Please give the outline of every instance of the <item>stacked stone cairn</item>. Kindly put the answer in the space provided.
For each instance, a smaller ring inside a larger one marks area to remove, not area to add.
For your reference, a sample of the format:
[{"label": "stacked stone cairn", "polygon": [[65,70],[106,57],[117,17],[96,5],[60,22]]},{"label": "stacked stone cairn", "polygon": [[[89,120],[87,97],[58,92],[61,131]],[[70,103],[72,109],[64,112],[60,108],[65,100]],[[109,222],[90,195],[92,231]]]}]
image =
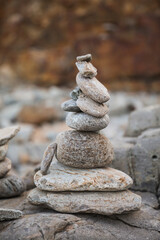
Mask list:
[{"label": "stacked stone cairn", "polygon": [[96,213],[105,215],[118,214],[132,210],[136,210],[140,208],[141,204],[141,197],[133,193],[128,190],[132,183],[132,179],[124,173],[118,170],[108,167],[114,156],[112,144],[106,137],[102,135],[99,131],[107,126],[109,122],[108,111],[108,107],[106,103],[110,97],[107,90],[95,77],[97,74],[97,70],[91,63],[91,54],[83,56],[77,57],[76,65],[79,71],[77,75],[76,80],[78,87],[70,93],[72,99],[62,104],[64,110],[69,112],[66,118],[66,125],[75,130],[70,130],[60,133],[57,137],[56,142],[49,145],[44,155],[41,165],[41,170],[36,173],[34,180],[37,188],[31,191],[28,198],[32,204],[39,205],[53,209],[59,212],[72,213],[84,212],[89,213]]},{"label": "stacked stone cairn", "polygon": [[[25,185],[22,179],[12,172],[11,167],[12,167],[11,160],[6,157],[8,148],[8,144],[11,139],[19,132],[20,128],[16,126],[12,126],[14,127],[8,127],[1,129],[0,130],[0,199],[13,197],[18,196],[25,191]],[[14,219],[18,218],[22,216],[22,212],[18,210],[12,209],[7,209],[0,206],[0,221]]]}]

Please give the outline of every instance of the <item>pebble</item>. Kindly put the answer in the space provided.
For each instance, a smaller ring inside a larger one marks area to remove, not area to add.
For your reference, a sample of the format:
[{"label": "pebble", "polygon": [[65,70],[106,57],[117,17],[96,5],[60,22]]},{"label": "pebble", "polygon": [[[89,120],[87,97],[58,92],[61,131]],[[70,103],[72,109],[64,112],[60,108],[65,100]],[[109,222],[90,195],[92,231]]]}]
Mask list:
[{"label": "pebble", "polygon": [[94,117],[85,113],[68,113],[68,114],[66,118],[66,124],[70,127],[77,130],[82,131],[98,131],[102,129],[103,129],[108,126],[109,122],[109,116],[107,115],[101,118]]},{"label": "pebble", "polygon": [[119,191],[128,189],[133,183],[132,179],[126,174],[118,170],[111,168],[85,169],[79,169],[71,168],[60,163],[55,160],[51,165],[49,174],[44,176],[39,170],[35,175],[34,180],[36,185],[38,189],[46,191],[54,191],[52,192],[61,191]]},{"label": "pebble", "polygon": [[55,153],[57,146],[57,144],[55,143],[53,143],[49,145],[45,151],[43,157],[43,159],[41,163],[41,172],[43,175],[47,174],[49,168]]},{"label": "pebble", "polygon": [[107,106],[107,105],[102,103],[102,104],[96,102],[90,98],[86,96],[83,94],[81,94],[78,98],[77,102],[76,102],[78,107],[79,107],[81,111],[95,117],[104,117],[106,113],[107,114],[109,110]]},{"label": "pebble", "polygon": [[75,88],[75,89],[70,92],[70,97],[74,100],[76,101],[77,100],[79,95],[81,94],[79,93],[82,93],[81,89],[78,87]]},{"label": "pebble", "polygon": [[79,107],[77,105],[76,101],[72,99],[71,99],[67,101],[63,103],[62,103],[61,107],[64,111],[75,112],[80,112],[81,111]]},{"label": "pebble", "polygon": [[103,84],[98,81],[95,77],[91,79],[87,79],[83,77],[82,77],[80,73],[78,73],[76,79],[77,84],[84,94],[93,100],[99,103],[103,103],[108,101],[110,99],[110,95],[109,95],[108,91]]},{"label": "pebble", "polygon": [[6,144],[1,146],[0,147],[0,162],[4,160],[6,156],[8,148],[8,145]]},{"label": "pebble", "polygon": [[14,126],[12,127],[8,127],[1,129],[0,130],[0,146],[3,145],[4,145],[11,139],[19,132],[20,128],[19,126]]},{"label": "pebble", "polygon": [[106,137],[101,134],[93,132],[81,132],[73,130],[63,132],[59,133],[56,139],[57,145],[56,157],[58,161],[65,165],[72,167],[79,168],[89,168],[104,167],[108,166],[111,162],[113,158],[114,152],[113,153],[113,148],[110,142]]},{"label": "pebble", "polygon": [[92,55],[90,54],[85,54],[87,55],[77,56],[76,60],[77,58],[77,61],[83,61],[90,62],[92,59]]},{"label": "pebble", "polygon": [[82,62],[76,62],[76,65],[81,75],[86,78],[92,78],[96,76],[97,74],[97,69],[89,62],[84,61]]},{"label": "pebble", "polygon": [[11,162],[8,158],[5,158],[5,160],[1,162],[0,163],[0,178],[3,178],[11,169],[11,165],[12,167]]},{"label": "pebble", "polygon": [[23,214],[20,210],[10,209],[0,208],[0,221],[3,221],[16,219],[20,218]]},{"label": "pebble", "polygon": [[25,191],[25,185],[21,178],[15,175],[9,175],[4,178],[0,179],[0,198],[6,198],[16,196],[18,196]]},{"label": "pebble", "polygon": [[43,207],[49,208],[55,210],[59,212],[70,213],[90,213],[106,215],[119,214],[133,210],[138,210],[141,206],[141,198],[140,196],[129,191],[129,190],[117,192],[63,192],[59,193],[47,192],[35,189],[30,192],[28,198],[29,202],[35,205],[40,205]]}]

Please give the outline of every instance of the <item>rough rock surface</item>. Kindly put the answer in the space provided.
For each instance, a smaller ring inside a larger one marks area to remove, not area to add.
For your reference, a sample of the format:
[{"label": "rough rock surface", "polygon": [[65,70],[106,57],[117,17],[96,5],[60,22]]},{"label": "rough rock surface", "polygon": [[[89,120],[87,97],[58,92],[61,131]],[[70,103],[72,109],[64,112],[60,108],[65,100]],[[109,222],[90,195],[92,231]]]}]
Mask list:
[{"label": "rough rock surface", "polygon": [[0,208],[0,221],[2,221],[16,219],[20,218],[22,216],[22,212],[19,210],[10,209]]},{"label": "rough rock surface", "polygon": [[113,192],[59,192],[61,193],[45,192],[37,189],[33,189],[30,193],[28,197],[29,201],[33,204],[40,205],[50,208],[59,212],[72,213],[95,213],[105,215],[119,214],[123,212],[126,212],[139,209],[141,205],[141,197],[129,191]]},{"label": "rough rock surface", "polygon": [[58,135],[56,140],[57,144],[57,149],[56,156],[57,160],[65,165],[78,168],[85,168],[104,167],[108,166],[108,164],[112,161],[114,152],[113,153],[113,148],[109,140],[104,136],[98,133],[90,132],[81,132],[73,130],[69,130],[69,131],[62,132]]},{"label": "rough rock surface", "polygon": [[9,175],[4,178],[0,179],[0,198],[5,198],[10,197],[17,196],[24,192],[25,190],[25,186],[23,181],[18,176],[14,175]]},{"label": "rough rock surface", "polygon": [[55,240],[66,239],[89,240],[87,239],[96,240],[98,239],[103,240],[114,240],[118,239],[137,240],[144,240],[149,239],[156,240],[160,239],[160,230],[159,210],[157,210],[158,204],[156,196],[153,194],[145,192],[142,193],[138,192],[142,197],[142,206],[140,210],[131,212],[125,214],[110,216],[101,216],[93,214],[78,214],[74,215],[70,214],[62,214],[49,210],[45,209],[40,206],[36,206],[29,204],[26,197],[28,193],[27,192],[16,198],[4,199],[0,201],[0,207],[19,209],[23,212],[23,217],[14,221],[2,222],[0,226],[0,238],[4,240],[26,239],[31,240],[35,239],[42,240],[46,239],[49,240],[53,240],[53,235]]},{"label": "rough rock surface", "polygon": [[142,109],[140,110],[135,111],[130,114],[129,120],[125,135],[128,136],[136,136],[140,135],[143,131],[148,129],[151,128],[156,128],[160,127],[160,105],[153,105],[155,106],[150,106]]},{"label": "rough rock surface", "polygon": [[11,161],[7,158],[5,158],[5,160],[1,162],[0,163],[0,178],[2,178],[10,171],[11,167]]},{"label": "rough rock surface", "polygon": [[0,161],[3,161],[5,158],[7,153],[8,147],[8,145],[6,144],[1,146],[0,147]]},{"label": "rough rock surface", "polygon": [[81,111],[88,114],[92,116],[99,117],[104,117],[106,113],[108,113],[109,110],[106,104],[101,104],[96,102],[90,98],[86,96],[83,94],[81,94],[78,98],[78,100],[76,102]]},{"label": "rough rock surface", "polygon": [[79,107],[77,105],[76,100],[75,102],[72,98],[71,100],[69,100],[63,103],[62,104],[61,106],[64,111],[75,112],[80,112],[81,111]]},{"label": "rough rock surface", "polygon": [[84,94],[95,101],[101,103],[107,102],[110,98],[107,88],[94,77],[95,78],[90,79],[84,78],[78,72],[76,79],[77,84]]},{"label": "rough rock surface", "polygon": [[38,189],[43,190],[56,192],[57,191],[119,191],[127,189],[132,185],[133,181],[129,176],[122,172],[112,168],[85,169],[76,169],[64,166],[64,165],[54,161],[50,167],[50,171],[48,175],[43,176],[40,170],[35,174],[34,181]]},{"label": "rough rock surface", "polygon": [[1,129],[0,130],[0,146],[3,145],[4,145],[17,134],[20,129],[18,126],[12,126],[14,127],[9,127]]},{"label": "rough rock surface", "polygon": [[71,128],[81,131],[98,131],[108,126],[109,122],[109,116],[107,115],[101,118],[94,117],[85,113],[68,113],[67,117],[66,118],[66,124]]},{"label": "rough rock surface", "polygon": [[76,61],[76,65],[81,75],[86,78],[92,78],[96,76],[97,74],[97,70],[90,62],[82,61],[83,62],[78,61],[77,63]]}]

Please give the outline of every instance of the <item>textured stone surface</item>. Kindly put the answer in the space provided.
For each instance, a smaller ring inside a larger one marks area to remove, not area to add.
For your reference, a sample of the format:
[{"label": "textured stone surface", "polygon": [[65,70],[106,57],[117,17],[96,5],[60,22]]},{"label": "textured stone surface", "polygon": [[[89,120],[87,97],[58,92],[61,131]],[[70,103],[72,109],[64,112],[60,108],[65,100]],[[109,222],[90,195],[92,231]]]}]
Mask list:
[{"label": "textured stone surface", "polygon": [[108,126],[109,122],[109,116],[107,115],[101,118],[94,117],[85,113],[68,113],[67,117],[66,118],[66,124],[71,128],[81,131],[98,131]]},{"label": "textured stone surface", "polygon": [[49,145],[45,151],[43,157],[41,164],[41,172],[43,175],[47,174],[48,168],[49,170],[50,165],[55,153],[57,146],[57,144],[55,143],[53,143]]},{"label": "textured stone surface", "polygon": [[61,106],[64,111],[75,112],[80,112],[81,111],[79,107],[77,105],[76,100],[75,102],[72,98],[71,100],[69,100],[63,103],[62,104]]},{"label": "textured stone surface", "polygon": [[140,210],[131,212],[125,214],[110,216],[102,216],[95,214],[61,214],[50,210],[44,209],[40,206],[36,206],[29,204],[26,197],[28,193],[26,192],[19,197],[0,200],[0,207],[16,209],[23,211],[24,216],[21,218],[14,221],[1,222],[0,227],[0,238],[4,240],[26,239],[31,240],[35,239],[42,240],[46,239],[49,240],[53,240],[53,235],[55,240],[67,239],[71,240],[75,239],[80,240],[89,240],[87,239],[96,240],[98,239],[103,240],[114,240],[118,239],[137,240],[147,240],[145,239],[159,240],[160,238],[159,226],[160,222],[159,217],[159,210],[157,209],[157,200],[154,194],[144,192],[142,193],[138,192],[142,197],[142,206]]},{"label": "textured stone surface", "polygon": [[97,102],[102,103],[107,102],[110,98],[108,91],[103,84],[98,81],[95,77],[91,79],[88,79],[81,76],[80,73],[78,73],[76,79],[77,84],[84,94],[92,99]]},{"label": "textured stone surface", "polygon": [[90,169],[76,169],[68,167],[65,166],[57,162],[55,162],[51,165],[49,174],[43,176],[41,172],[39,170],[35,175],[34,180],[37,187],[41,190],[52,191],[56,192],[57,191],[119,191],[127,189],[131,186],[133,182],[131,178],[129,176],[122,172],[112,168],[108,168]]},{"label": "textured stone surface", "polygon": [[0,208],[0,221],[11,220],[20,218],[22,216],[22,212],[19,210],[10,209]]},{"label": "textured stone surface", "polygon": [[0,198],[5,198],[10,197],[17,196],[24,192],[25,190],[25,186],[23,181],[18,176],[14,175],[8,175],[7,177],[0,179]]},{"label": "textured stone surface", "polygon": [[28,197],[29,201],[33,204],[40,205],[53,209],[59,212],[72,213],[76,213],[80,212],[87,213],[95,213],[105,215],[120,214],[120,213],[139,209],[141,205],[141,197],[129,191],[115,192],[73,192],[59,193],[47,192],[41,191],[37,189],[33,189],[30,193]]},{"label": "textured stone surface", "polygon": [[96,76],[97,74],[97,69],[89,62],[84,61],[80,62],[78,62],[80,61],[76,62],[76,65],[81,75],[86,78],[92,78]]},{"label": "textured stone surface", "polygon": [[5,158],[5,160],[1,162],[0,163],[0,178],[2,178],[10,171],[11,167],[11,161],[7,158]]},{"label": "textured stone surface", "polygon": [[0,147],[0,161],[3,161],[5,158],[7,153],[8,147],[8,145],[6,144],[1,146]]},{"label": "textured stone surface", "polygon": [[134,111],[134,112],[130,114],[128,125],[126,131],[126,136],[137,136],[141,134],[142,132],[143,131],[150,128],[156,128],[160,127],[160,105],[154,105],[142,109],[140,110]]},{"label": "textured stone surface", "polygon": [[58,135],[56,140],[57,144],[57,151],[56,156],[58,161],[64,164],[72,167],[81,168],[107,167],[106,166],[112,161],[114,152],[113,153],[113,148],[109,140],[104,136],[98,133],[86,132],[79,132],[74,130],[70,130],[68,131],[62,132]]},{"label": "textured stone surface", "polygon": [[104,117],[105,114],[108,113],[109,110],[106,104],[101,104],[96,102],[90,98],[86,96],[83,94],[81,94],[78,98],[77,102],[76,102],[81,111],[88,114],[92,116],[99,117]]},{"label": "textured stone surface", "polygon": [[14,127],[9,127],[1,129],[0,130],[0,146],[3,145],[4,145],[17,134],[20,129],[18,126],[12,126]]}]

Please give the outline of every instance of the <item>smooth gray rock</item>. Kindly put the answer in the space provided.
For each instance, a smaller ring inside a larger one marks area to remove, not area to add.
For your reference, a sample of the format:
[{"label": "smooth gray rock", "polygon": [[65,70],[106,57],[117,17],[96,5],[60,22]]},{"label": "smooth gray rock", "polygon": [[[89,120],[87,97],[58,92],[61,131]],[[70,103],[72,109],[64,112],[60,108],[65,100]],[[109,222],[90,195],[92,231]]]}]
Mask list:
[{"label": "smooth gray rock", "polygon": [[78,96],[83,92],[81,90],[78,86],[70,92],[70,96],[75,102],[78,98]]},{"label": "smooth gray rock", "polygon": [[0,163],[0,178],[3,178],[11,169],[11,165],[12,167],[11,162],[8,158],[5,158],[5,160],[1,162]]},{"label": "smooth gray rock", "polygon": [[97,70],[90,62],[82,61],[83,62],[78,61],[77,63],[76,61],[76,65],[81,75],[86,78],[92,78],[96,76],[97,74]]},{"label": "smooth gray rock", "polygon": [[1,146],[0,147],[0,162],[4,160],[6,156],[8,148],[8,145],[6,144]]},{"label": "smooth gray rock", "polygon": [[120,214],[123,212],[127,212],[133,210],[138,210],[141,206],[141,197],[129,191],[111,192],[63,192],[59,193],[47,192],[35,189],[29,193],[28,199],[32,204],[37,205],[41,205],[44,207],[48,207],[59,212],[72,213],[93,213],[105,215]]},{"label": "smooth gray rock", "polygon": [[127,136],[136,136],[140,135],[143,131],[148,129],[151,128],[156,128],[160,127],[160,105],[154,105],[142,109],[140,110],[135,111],[130,114],[127,128],[125,134]]},{"label": "smooth gray rock", "polygon": [[102,129],[103,129],[108,126],[109,122],[109,116],[107,115],[101,118],[99,118],[89,115],[85,113],[68,113],[67,117],[66,118],[66,124],[71,128],[81,131],[98,131]]},{"label": "smooth gray rock", "polygon": [[103,117],[107,114],[109,110],[107,106],[107,105],[102,103],[102,104],[96,102],[90,98],[84,95],[85,94],[80,94],[80,96],[78,98],[77,102],[76,102],[78,107],[79,107],[81,111],[95,117],[99,117],[97,118]]},{"label": "smooth gray rock", "polygon": [[61,107],[64,111],[75,112],[80,112],[81,111],[79,107],[77,105],[76,101],[75,101],[72,99],[71,99],[67,101],[63,103],[62,103]]},{"label": "smooth gray rock", "polygon": [[91,79],[89,79],[82,77],[80,73],[78,73],[76,79],[77,84],[84,94],[93,100],[97,102],[102,103],[106,102],[110,99],[110,95],[109,95],[108,91],[103,84],[98,81],[95,77]]},{"label": "smooth gray rock", "polygon": [[90,54],[85,54],[87,55],[78,56],[76,57],[77,61],[83,62],[82,61],[90,62],[92,59],[92,55]]},{"label": "smooth gray rock", "polygon": [[133,181],[129,176],[122,172],[112,168],[85,169],[78,169],[67,167],[55,161],[50,167],[50,171],[47,175],[43,175],[39,170],[34,177],[34,181],[38,189],[46,191],[54,191],[52,192],[61,191],[119,191],[128,189],[132,185]]},{"label": "smooth gray rock", "polygon": [[17,177],[19,176],[13,175],[9,175],[4,178],[0,179],[0,198],[6,198],[20,195],[22,193],[25,191],[25,185],[21,178]]},{"label": "smooth gray rock", "polygon": [[149,129],[142,132],[142,134],[138,136],[138,139],[146,138],[151,137],[160,136],[160,128],[152,128],[154,129]]},{"label": "smooth gray rock", "polygon": [[23,215],[21,211],[19,210],[10,209],[0,208],[0,221],[4,221],[9,220],[17,219],[21,217]]},{"label": "smooth gray rock", "polygon": [[57,144],[55,143],[53,143],[49,145],[45,151],[43,157],[41,164],[41,172],[43,175],[47,174],[47,172],[49,168],[55,153],[57,146]]},{"label": "smooth gray rock", "polygon": [[12,127],[8,127],[1,129],[0,130],[0,146],[3,145],[4,145],[11,139],[19,132],[20,128],[19,126],[14,126]]},{"label": "smooth gray rock", "polygon": [[109,165],[113,158],[114,151],[111,143],[106,137],[101,134],[93,132],[84,132],[72,130],[71,130],[59,133],[56,140],[57,144],[57,149],[56,156],[57,160],[63,164],[71,167],[80,168],[87,168],[106,167]]}]

